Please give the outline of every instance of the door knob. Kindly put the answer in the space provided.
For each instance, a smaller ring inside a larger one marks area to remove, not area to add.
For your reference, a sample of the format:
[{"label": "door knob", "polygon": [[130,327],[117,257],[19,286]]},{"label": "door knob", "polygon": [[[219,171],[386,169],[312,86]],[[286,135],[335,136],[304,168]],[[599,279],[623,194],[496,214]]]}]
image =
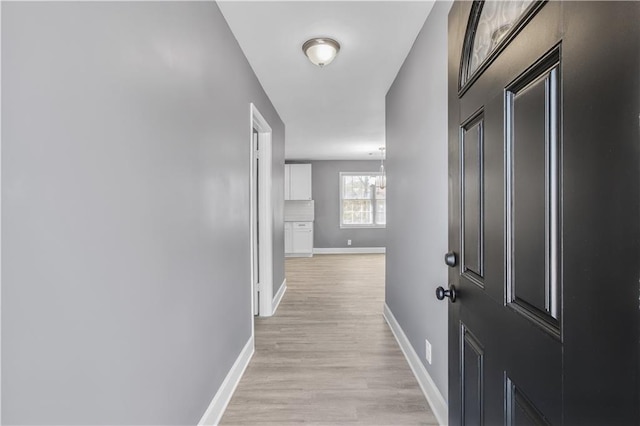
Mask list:
[{"label": "door knob", "polygon": [[438,300],[442,300],[446,297],[450,298],[451,302],[451,303],[455,303],[457,295],[457,293],[456,289],[454,285],[449,285],[449,289],[445,290],[442,286],[439,286],[436,290],[436,296]]},{"label": "door knob", "polygon": [[450,267],[455,267],[457,264],[457,256],[455,252],[449,252],[444,255],[445,264]]}]

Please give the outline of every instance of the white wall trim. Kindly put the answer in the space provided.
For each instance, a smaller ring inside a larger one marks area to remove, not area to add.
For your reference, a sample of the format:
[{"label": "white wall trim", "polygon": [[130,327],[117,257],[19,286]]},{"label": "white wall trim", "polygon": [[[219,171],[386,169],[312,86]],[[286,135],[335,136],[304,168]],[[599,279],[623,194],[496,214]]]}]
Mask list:
[{"label": "white wall trim", "polygon": [[272,315],[275,315],[277,309],[287,289],[286,280],[287,282],[286,278],[285,278],[278,291],[274,297],[273,300],[272,307],[273,305],[272,311]]},{"label": "white wall trim", "polygon": [[313,251],[314,254],[367,254],[382,253],[386,253],[386,247],[345,247],[343,248],[314,248]]},{"label": "white wall trim", "polygon": [[211,426],[218,425],[235,390],[252,358],[255,349],[253,335],[248,341],[231,368],[198,424],[200,426]]},{"label": "white wall trim", "polygon": [[[0,307],[2,305],[1,301],[2,295],[2,284],[1,280],[2,274],[1,272],[2,268],[2,250],[0,244]],[[0,423],[1,425],[2,413],[2,395],[1,384],[0,386]],[[0,45],[2,45],[2,33],[1,29],[2,15],[1,11],[3,7],[0,7]],[[2,176],[1,170],[2,144],[1,135],[0,137],[0,176]],[[2,206],[1,199],[2,201],[1,190],[2,186],[0,177],[0,216],[1,218]],[[2,98],[1,93],[1,86],[0,88],[0,117],[1,115],[2,108],[1,101]],[[2,383],[2,371],[1,360],[0,363],[0,383]],[[0,242],[2,239],[2,223],[0,220]],[[0,332],[0,353],[2,353],[1,336]],[[2,134],[1,127],[1,119],[0,122],[0,135]],[[0,70],[2,69],[1,62],[0,58]],[[0,310],[0,318],[2,318],[1,311],[1,307]],[[0,330],[2,329],[0,319]],[[0,82],[1,80],[1,70],[0,72]]]},{"label": "white wall trim", "polygon": [[387,304],[385,302],[383,315],[396,339],[428,402],[431,407],[434,414],[440,425],[448,425],[448,405],[415,351],[400,325],[397,321]]},{"label": "white wall trim", "polygon": [[292,258],[296,257],[300,258],[305,257],[312,257],[313,255],[313,253],[285,253],[285,257],[288,258]]},{"label": "white wall trim", "polygon": [[[259,188],[259,218],[260,226],[259,233],[260,249],[259,253],[260,271],[260,285],[259,316],[271,316],[273,307],[272,303],[273,297],[273,244],[272,183],[272,129],[253,103],[250,103],[250,109],[251,125],[249,129],[251,152],[250,186],[251,190],[251,211],[254,212],[255,177],[253,175],[254,152],[253,147],[253,129],[255,128],[258,132],[261,145],[260,149]],[[251,263],[251,281],[253,287],[254,277],[253,246],[255,229],[253,217],[250,224],[252,258]],[[252,319],[253,317],[253,295],[252,297]]]}]

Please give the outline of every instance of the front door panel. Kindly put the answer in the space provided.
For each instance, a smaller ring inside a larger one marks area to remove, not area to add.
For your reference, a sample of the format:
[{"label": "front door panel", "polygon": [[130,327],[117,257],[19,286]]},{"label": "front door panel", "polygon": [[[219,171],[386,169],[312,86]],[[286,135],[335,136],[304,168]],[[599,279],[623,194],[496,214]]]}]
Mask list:
[{"label": "front door panel", "polygon": [[[556,132],[549,129],[558,125],[556,118],[550,119],[550,114],[556,114],[557,105],[550,109],[550,103],[557,98],[558,68],[544,68],[549,51],[558,51],[559,38],[545,49],[540,48],[530,54],[514,53],[508,45],[462,92],[457,100],[461,114],[458,119],[460,152],[455,167],[461,205],[462,225],[460,243],[464,268],[456,278],[461,298],[457,317],[460,348],[456,363],[461,375],[460,406],[462,423],[471,425],[517,423],[525,411],[539,413],[539,417],[559,424],[561,420],[561,371],[562,349],[559,332],[549,334],[547,320],[550,304],[548,275],[550,264],[549,233],[552,228],[549,211],[558,201],[550,201],[552,180],[551,150],[557,147]],[[510,43],[516,42],[526,32],[540,31],[536,15],[547,6],[530,3],[519,8],[532,14],[528,23]],[[508,388],[514,394],[512,410],[507,417],[505,404]],[[545,32],[560,25],[556,22],[545,22]],[[470,13],[481,13],[472,3]],[[483,18],[479,25],[491,25]],[[518,25],[516,15],[511,25]],[[505,57],[510,62],[505,70]]]},{"label": "front door panel", "polygon": [[[449,281],[457,288],[457,300],[449,308],[450,425],[639,424],[638,309],[626,301],[609,298],[609,291],[619,290],[637,301],[640,257],[640,180],[638,124],[625,109],[640,113],[639,4],[631,2],[521,2],[455,2],[450,14],[449,88],[450,250],[460,255],[460,261],[450,270]],[[615,187],[631,186],[616,203],[599,184],[594,194],[594,175]],[[610,83],[617,97],[609,94],[603,76],[612,74],[602,64],[623,68],[624,82]],[[610,370],[617,380],[607,380],[602,370],[622,359],[627,367],[626,373],[617,365]],[[573,82],[592,78],[600,75],[596,90],[588,85],[578,89]],[[597,380],[588,390],[590,370],[583,359],[591,359]],[[629,324],[627,330],[605,330],[621,322],[615,311]],[[607,262],[611,251],[629,261],[625,264]],[[595,139],[603,125],[616,139]],[[597,36],[610,42],[597,41],[598,50],[585,42]],[[614,173],[619,164],[630,169],[631,174]],[[623,248],[612,246],[612,234],[617,235]],[[617,101],[603,107],[603,95]],[[598,198],[610,199],[606,206],[596,206]],[[588,271],[598,272],[599,281],[593,280]],[[573,111],[584,112],[578,123]],[[611,281],[606,274],[620,277],[621,281]],[[616,25],[604,22],[618,16]],[[600,62],[587,58],[600,54]]]}]

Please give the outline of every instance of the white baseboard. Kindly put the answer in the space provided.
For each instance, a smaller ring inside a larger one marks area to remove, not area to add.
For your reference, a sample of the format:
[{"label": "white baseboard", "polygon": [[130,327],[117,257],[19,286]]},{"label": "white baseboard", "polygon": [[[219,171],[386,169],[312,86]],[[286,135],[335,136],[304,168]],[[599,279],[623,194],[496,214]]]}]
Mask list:
[{"label": "white baseboard", "polygon": [[254,337],[252,336],[248,341],[231,368],[211,402],[198,424],[198,426],[211,426],[218,425],[230,400],[252,357],[254,352]]},{"label": "white baseboard", "polygon": [[272,309],[272,315],[275,315],[277,309],[287,289],[286,282],[286,277],[283,282],[278,291],[273,299],[272,304],[273,308]]},{"label": "white baseboard", "polygon": [[313,251],[314,254],[363,254],[386,253],[386,247],[346,247],[344,248],[314,248]]},{"label": "white baseboard", "polygon": [[429,374],[422,363],[419,357],[413,348],[404,332],[385,302],[383,315],[396,339],[410,366],[432,410],[440,425],[447,425],[448,421],[448,405]]},{"label": "white baseboard", "polygon": [[313,255],[313,253],[285,253],[285,258],[291,258],[312,257]]}]

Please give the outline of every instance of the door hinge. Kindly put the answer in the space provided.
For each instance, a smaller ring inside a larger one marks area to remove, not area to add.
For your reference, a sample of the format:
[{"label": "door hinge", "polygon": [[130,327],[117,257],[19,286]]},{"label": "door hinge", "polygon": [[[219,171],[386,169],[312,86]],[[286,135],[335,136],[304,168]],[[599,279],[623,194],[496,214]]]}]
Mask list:
[{"label": "door hinge", "polygon": [[258,159],[260,158],[260,152],[261,151],[257,150],[255,152],[255,158]]},{"label": "door hinge", "polygon": [[258,292],[261,291],[261,285],[260,283],[256,283],[256,289]]}]

